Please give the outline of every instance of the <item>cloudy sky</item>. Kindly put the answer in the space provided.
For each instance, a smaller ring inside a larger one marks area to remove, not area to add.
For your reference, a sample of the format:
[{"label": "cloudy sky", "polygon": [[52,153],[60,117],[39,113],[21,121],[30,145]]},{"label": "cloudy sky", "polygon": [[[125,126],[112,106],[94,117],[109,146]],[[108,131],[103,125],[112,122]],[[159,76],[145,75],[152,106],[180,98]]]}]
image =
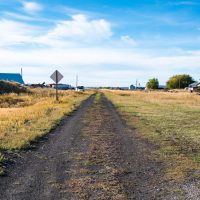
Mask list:
[{"label": "cloudy sky", "polygon": [[193,76],[197,81],[200,77],[200,1],[196,0],[116,0],[39,0],[35,1],[13,0],[0,0],[0,72],[20,72],[20,68],[23,67],[24,77],[25,82],[29,83],[34,82],[38,83],[44,81],[51,82],[49,77],[56,68],[65,76],[63,82],[74,85],[76,74],[79,74],[80,85],[93,86],[128,86],[138,80],[143,86],[149,78],[157,77],[162,85],[171,75],[183,73],[187,73]]}]

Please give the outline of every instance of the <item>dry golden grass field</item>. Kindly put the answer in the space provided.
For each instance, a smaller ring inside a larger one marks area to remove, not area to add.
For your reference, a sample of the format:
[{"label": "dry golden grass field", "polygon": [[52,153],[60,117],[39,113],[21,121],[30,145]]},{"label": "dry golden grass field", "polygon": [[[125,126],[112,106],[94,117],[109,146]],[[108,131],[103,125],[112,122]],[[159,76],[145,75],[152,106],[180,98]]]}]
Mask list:
[{"label": "dry golden grass field", "polygon": [[[32,89],[30,94],[22,94],[18,95],[14,94],[0,95],[0,151],[26,148],[30,143],[43,135],[47,134],[63,117],[71,112],[84,100],[90,96],[93,92],[87,92],[63,91],[59,91],[60,95],[59,102],[55,102],[55,91],[50,89]],[[4,159],[1,153],[0,158],[1,162]]]},{"label": "dry golden grass field", "polygon": [[162,92],[144,92],[136,91],[138,92],[126,91],[114,91],[104,90],[105,95],[111,100],[127,123],[131,126],[138,129],[138,135],[158,146],[158,149],[152,155],[153,158],[165,163],[165,178],[168,180],[177,180],[182,181],[189,177],[195,179],[200,178],[199,174],[200,166],[200,96],[183,92],[176,93]]}]

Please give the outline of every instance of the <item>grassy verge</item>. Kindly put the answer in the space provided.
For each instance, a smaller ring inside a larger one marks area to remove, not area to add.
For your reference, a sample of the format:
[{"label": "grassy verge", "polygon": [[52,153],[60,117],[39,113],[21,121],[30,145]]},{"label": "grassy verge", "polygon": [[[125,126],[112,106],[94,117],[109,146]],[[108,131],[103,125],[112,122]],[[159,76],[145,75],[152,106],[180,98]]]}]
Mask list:
[{"label": "grassy verge", "polygon": [[[29,146],[31,142],[36,140],[40,137],[46,134],[54,127],[58,124],[63,117],[71,112],[84,100],[90,96],[93,92],[86,92],[82,93],[73,91],[60,91],[60,97],[59,102],[55,102],[55,96],[54,98],[55,90],[46,89],[36,90],[32,90],[31,94],[16,95],[12,94],[0,96],[0,147],[1,151],[19,149],[25,148]],[[4,159],[0,154],[0,162]]]},{"label": "grassy verge", "polygon": [[95,103],[98,103],[100,100],[102,96],[102,93],[96,93],[95,98]]},{"label": "grassy verge", "polygon": [[196,95],[185,93],[176,93],[152,92],[149,93],[145,92],[135,92],[113,91],[103,91],[106,95],[115,105],[129,125],[138,129],[141,137],[144,137],[153,143],[158,145],[159,149],[155,152],[155,158],[164,161],[166,167],[164,178],[170,180],[182,181],[189,177],[195,179],[199,178],[200,162],[200,125],[199,121],[200,117],[200,97]]}]

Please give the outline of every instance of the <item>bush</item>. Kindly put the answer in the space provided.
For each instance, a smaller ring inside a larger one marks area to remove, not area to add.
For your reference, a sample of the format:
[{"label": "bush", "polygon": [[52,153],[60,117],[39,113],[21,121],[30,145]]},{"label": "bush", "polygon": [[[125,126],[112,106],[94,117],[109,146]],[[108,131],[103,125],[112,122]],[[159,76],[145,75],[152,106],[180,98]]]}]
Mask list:
[{"label": "bush", "polygon": [[150,89],[158,89],[159,87],[159,83],[158,79],[154,78],[153,79],[149,79],[149,80],[146,85],[147,88]]},{"label": "bush", "polygon": [[195,82],[193,78],[189,75],[185,74],[181,75],[175,75],[171,77],[170,78],[167,82],[167,88],[174,89],[183,89],[187,87],[191,84]]},{"label": "bush", "polygon": [[4,81],[0,81],[0,94],[13,93],[19,94],[22,93],[29,93],[30,91],[25,87],[17,83],[13,82]]}]

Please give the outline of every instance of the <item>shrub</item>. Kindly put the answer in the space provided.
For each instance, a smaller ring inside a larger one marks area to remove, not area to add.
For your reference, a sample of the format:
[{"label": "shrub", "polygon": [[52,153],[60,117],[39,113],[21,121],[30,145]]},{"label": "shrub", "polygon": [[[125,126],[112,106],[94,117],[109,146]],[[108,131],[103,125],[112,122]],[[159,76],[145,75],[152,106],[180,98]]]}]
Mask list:
[{"label": "shrub", "polygon": [[149,80],[146,85],[147,88],[150,89],[158,89],[159,85],[159,83],[158,79],[154,78],[153,79],[149,79]]},{"label": "shrub", "polygon": [[13,82],[4,81],[0,81],[0,94],[13,93],[19,94],[22,93],[29,93],[30,91],[25,87],[17,83]]}]

